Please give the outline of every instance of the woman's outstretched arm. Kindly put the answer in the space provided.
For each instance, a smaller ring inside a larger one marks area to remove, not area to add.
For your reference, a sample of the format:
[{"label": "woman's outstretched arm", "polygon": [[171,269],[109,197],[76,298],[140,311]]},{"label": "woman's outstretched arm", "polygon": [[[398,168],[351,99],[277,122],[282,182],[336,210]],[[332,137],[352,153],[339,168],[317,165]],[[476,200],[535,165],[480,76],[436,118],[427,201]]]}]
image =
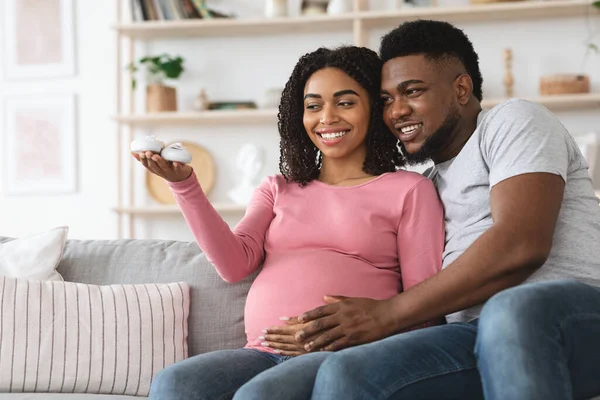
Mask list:
[{"label": "woman's outstretched arm", "polygon": [[269,177],[257,188],[249,204],[245,215],[233,232],[211,204],[203,192],[194,173],[190,177],[180,182],[168,182],[176,200],[199,246],[224,280],[231,283],[239,281],[248,276],[258,268],[264,260],[264,245],[265,235],[274,215],[274,198],[271,185],[272,181]]}]

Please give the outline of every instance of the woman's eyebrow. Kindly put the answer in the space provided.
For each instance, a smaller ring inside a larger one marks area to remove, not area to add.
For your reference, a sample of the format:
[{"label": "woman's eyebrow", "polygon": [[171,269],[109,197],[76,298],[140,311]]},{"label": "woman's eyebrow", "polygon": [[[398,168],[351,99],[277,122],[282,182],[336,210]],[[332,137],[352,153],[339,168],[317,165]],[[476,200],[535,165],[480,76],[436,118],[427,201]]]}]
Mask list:
[{"label": "woman's eyebrow", "polygon": [[308,98],[321,98],[321,95],[318,94],[308,93],[304,96],[305,101]]},{"label": "woman's eyebrow", "polygon": [[357,95],[355,96],[360,97],[358,93],[353,90],[349,89],[345,89],[347,90],[342,90],[335,93],[334,92],[334,97],[339,97],[348,94]]},{"label": "woman's eyebrow", "polygon": [[[349,94],[354,95],[358,97],[360,97],[358,93],[353,90],[349,89],[345,89],[347,90],[342,90],[334,93],[333,97],[338,97]],[[305,101],[308,98],[322,98],[322,96],[318,94],[311,93],[307,93],[304,97]]]}]

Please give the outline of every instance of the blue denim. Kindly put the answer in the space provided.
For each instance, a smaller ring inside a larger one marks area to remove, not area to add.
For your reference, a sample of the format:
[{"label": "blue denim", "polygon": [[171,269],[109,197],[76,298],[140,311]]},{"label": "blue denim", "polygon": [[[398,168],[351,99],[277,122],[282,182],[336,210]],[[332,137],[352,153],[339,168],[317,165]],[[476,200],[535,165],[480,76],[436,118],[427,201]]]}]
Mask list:
[{"label": "blue denim", "polygon": [[307,354],[292,358],[285,362],[260,374],[242,386],[234,396],[234,400],[305,400],[310,399],[317,373],[321,364],[333,353],[329,352],[317,352]]},{"label": "blue denim", "polygon": [[246,349],[218,351],[197,356],[173,365],[160,372],[152,383],[150,399],[230,399],[235,395],[234,400],[273,399],[299,400],[304,399],[323,399],[430,399],[441,400],[454,399],[523,400],[586,399],[600,394],[600,289],[574,281],[554,281],[519,286],[499,293],[486,303],[478,320],[468,323],[456,323],[404,333],[373,343],[333,353],[314,353],[292,358]]},{"label": "blue denim", "polygon": [[159,372],[153,380],[149,398],[159,400],[182,400],[201,399],[212,400],[231,399],[236,391],[245,383],[262,372],[277,365],[283,361],[283,357],[250,349],[216,351],[195,356],[174,364]]},{"label": "blue denim", "polygon": [[[317,372],[319,366],[329,353],[324,352],[293,357],[282,356],[251,349],[237,349],[211,352],[192,357],[167,367],[156,375],[152,383],[149,398],[155,400],[217,400],[232,399],[238,389],[235,399],[309,399]],[[287,377],[291,385],[287,387],[272,387],[269,382],[277,382],[280,376]]]},{"label": "blue denim", "polygon": [[313,400],[336,399],[403,399],[468,400],[472,399],[503,400],[541,400],[586,399],[600,394],[600,289],[579,282],[563,280],[522,285],[502,292],[492,297],[485,305],[478,321],[470,323],[455,323],[396,335],[377,342],[337,352],[325,359],[318,371],[312,396]]}]

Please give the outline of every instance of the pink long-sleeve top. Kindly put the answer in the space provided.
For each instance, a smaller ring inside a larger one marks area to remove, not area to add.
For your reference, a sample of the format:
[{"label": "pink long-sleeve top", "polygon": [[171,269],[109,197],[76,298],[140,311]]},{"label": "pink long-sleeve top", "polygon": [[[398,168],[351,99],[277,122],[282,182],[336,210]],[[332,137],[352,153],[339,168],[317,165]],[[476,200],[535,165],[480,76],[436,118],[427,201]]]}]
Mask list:
[{"label": "pink long-sleeve top", "polygon": [[187,222],[199,246],[224,280],[228,282],[237,282],[263,266],[248,292],[245,309],[245,330],[249,347],[269,352],[273,350],[261,346],[259,338],[265,328],[282,324],[280,316],[293,317],[324,304],[323,295],[339,295],[377,299],[388,299],[437,273],[441,268],[444,239],[443,210],[432,182],[417,173],[399,171],[381,175],[367,182],[354,186],[331,186],[316,180],[303,187],[293,182],[288,182],[280,175],[267,177],[256,190],[247,208],[246,213],[233,232],[214,209],[204,194],[194,174],[184,181],[169,184]]}]

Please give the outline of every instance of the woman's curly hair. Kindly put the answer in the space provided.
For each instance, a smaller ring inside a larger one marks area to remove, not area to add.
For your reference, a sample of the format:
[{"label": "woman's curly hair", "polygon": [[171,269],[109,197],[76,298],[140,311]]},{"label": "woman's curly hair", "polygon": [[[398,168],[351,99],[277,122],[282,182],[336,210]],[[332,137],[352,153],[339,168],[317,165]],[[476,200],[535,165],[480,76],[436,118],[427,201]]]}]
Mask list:
[{"label": "woman's curly hair", "polygon": [[307,134],[303,124],[304,102],[303,98],[306,81],[317,71],[326,68],[337,68],[349,75],[367,91],[370,101],[370,121],[366,137],[367,151],[362,171],[374,175],[380,175],[386,172],[393,172],[405,163],[397,144],[397,140],[383,122],[383,112],[380,97],[380,86],[382,62],[376,53],[370,49],[353,46],[344,46],[335,49],[321,48],[300,58],[293,71],[282,93],[278,116],[278,126],[281,138],[280,143],[280,171],[287,181],[294,181],[303,186],[318,177],[322,161],[321,155]]}]

